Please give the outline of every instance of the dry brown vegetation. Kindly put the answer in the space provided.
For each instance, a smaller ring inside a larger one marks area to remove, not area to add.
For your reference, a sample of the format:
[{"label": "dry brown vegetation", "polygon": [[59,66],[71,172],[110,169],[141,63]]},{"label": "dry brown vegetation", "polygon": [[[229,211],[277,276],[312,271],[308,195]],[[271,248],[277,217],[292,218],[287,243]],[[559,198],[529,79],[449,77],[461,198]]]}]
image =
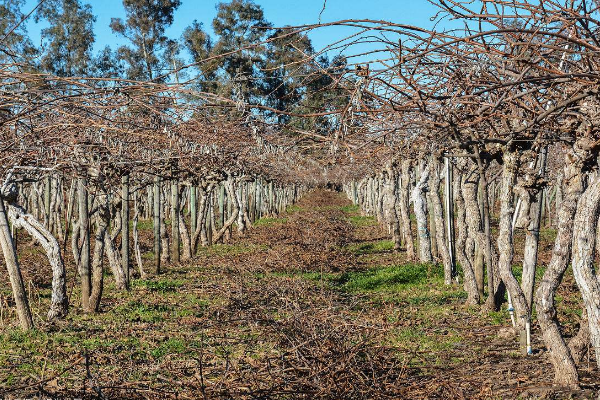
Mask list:
[{"label": "dry brown vegetation", "polygon": [[[49,276],[30,286],[30,294],[39,329],[25,332],[12,325],[2,327],[0,357],[0,392],[7,398],[35,396],[102,398],[435,398],[506,398],[510,397],[589,398],[598,387],[599,376],[593,367],[593,357],[580,365],[582,390],[565,392],[551,388],[550,366],[541,350],[527,359],[518,355],[518,344],[511,335],[503,335],[510,323],[507,313],[482,314],[476,309],[463,306],[465,295],[459,286],[443,287],[441,267],[405,264],[403,256],[390,252],[391,242],[380,240],[385,234],[372,218],[362,217],[342,196],[329,191],[313,192],[277,218],[265,219],[244,238],[235,238],[231,243],[203,249],[192,262],[170,267],[162,274],[145,280],[134,280],[131,292],[117,292],[110,284],[100,314],[86,315],[73,311],[64,322],[44,323],[39,315],[47,306]],[[579,298],[571,276],[561,285],[562,310],[580,310]],[[560,316],[566,323],[566,334],[576,331],[579,316],[573,311]],[[26,280],[32,279],[37,268],[27,263]],[[23,245],[22,251],[40,258],[33,247]],[[77,289],[73,289],[71,303],[78,305]],[[3,297],[9,299],[8,285],[4,282]],[[543,344],[536,341],[535,347],[543,350]],[[5,324],[11,317],[3,314]]]}]

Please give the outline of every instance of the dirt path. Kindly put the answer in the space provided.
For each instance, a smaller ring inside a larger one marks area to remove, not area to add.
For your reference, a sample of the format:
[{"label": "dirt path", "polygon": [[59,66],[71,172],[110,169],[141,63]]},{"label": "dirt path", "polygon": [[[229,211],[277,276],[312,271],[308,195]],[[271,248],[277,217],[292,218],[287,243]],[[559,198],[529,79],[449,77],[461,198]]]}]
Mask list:
[{"label": "dirt path", "polygon": [[[136,280],[129,294],[118,293],[109,286],[101,314],[85,316],[76,309],[65,322],[25,334],[9,326],[0,333],[0,393],[6,397],[57,396],[96,398],[306,398],[357,399],[438,398],[451,399],[536,397],[551,398],[595,398],[600,380],[591,360],[589,372],[583,368],[584,391],[563,392],[550,388],[552,370],[541,351],[526,359],[517,354],[518,343],[497,333],[510,322],[504,312],[488,316],[463,306],[465,294],[459,287],[444,288],[441,267],[407,264],[402,255],[391,253],[392,245],[372,218],[364,217],[339,194],[325,191],[313,192],[279,218],[262,219],[247,237],[204,250],[191,264],[169,267],[166,273],[148,280]],[[37,305],[41,315],[48,299],[42,290]]]}]

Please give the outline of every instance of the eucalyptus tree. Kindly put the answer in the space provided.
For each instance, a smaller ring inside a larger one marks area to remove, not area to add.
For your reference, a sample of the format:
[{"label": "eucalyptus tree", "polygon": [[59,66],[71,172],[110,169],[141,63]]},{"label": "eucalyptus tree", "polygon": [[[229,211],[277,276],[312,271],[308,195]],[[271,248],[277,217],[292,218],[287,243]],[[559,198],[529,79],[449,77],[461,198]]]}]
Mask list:
[{"label": "eucalyptus tree", "polygon": [[262,70],[265,64],[264,47],[261,43],[267,38],[267,29],[271,27],[270,23],[266,21],[262,7],[249,0],[234,0],[228,3],[221,2],[217,6],[217,14],[211,23],[217,38],[212,49],[213,55],[220,56],[218,60],[219,93],[227,97],[232,97],[237,100],[255,103],[260,103]]},{"label": "eucalyptus tree", "polygon": [[28,35],[27,25],[21,22],[24,17],[22,11],[22,7],[26,4],[25,0],[5,0],[0,5],[0,35],[2,47],[0,45],[0,63],[11,64],[22,67],[24,65],[31,67],[35,62],[34,58],[37,54],[37,50]]},{"label": "eucalyptus tree", "polygon": [[39,9],[36,16],[36,20],[44,19],[49,26],[41,30],[43,41],[43,51],[40,61],[40,68],[44,71],[60,76],[68,77],[75,76],[86,76],[90,71],[93,45],[95,40],[93,26],[96,19],[89,4],[84,4],[79,0],[48,0]]},{"label": "eucalyptus tree", "polygon": [[291,109],[291,117],[287,125],[290,130],[304,132],[313,132],[318,135],[325,137],[332,135],[340,126],[339,111],[349,106],[351,98],[344,86],[339,84],[349,71],[348,62],[344,56],[337,56],[330,60],[324,55],[318,56],[314,55],[307,59],[307,65],[304,71],[307,76],[302,79],[302,88],[304,95]]},{"label": "eucalyptus tree", "polygon": [[219,62],[217,59],[211,58],[214,45],[213,40],[210,35],[206,32],[202,24],[195,20],[191,25],[185,28],[181,38],[183,46],[187,49],[191,56],[198,74],[194,81],[195,85],[201,90],[216,93],[218,85],[217,72]]},{"label": "eucalyptus tree", "polygon": [[110,25],[112,31],[126,38],[130,41],[130,46],[121,46],[118,50],[119,58],[125,61],[128,67],[127,74],[128,78],[153,81],[157,79],[163,80],[161,71],[165,68],[163,55],[168,49],[169,41],[164,31],[173,23],[174,13],[181,4],[181,0],[123,0],[126,16],[125,20],[118,18],[112,18]]},{"label": "eucalyptus tree", "polygon": [[[122,78],[125,74],[125,66],[123,62],[118,56],[118,52],[113,50],[110,46],[106,46],[93,57],[89,73],[89,75],[96,77],[113,78]],[[98,82],[99,86],[103,85],[107,86],[112,83],[109,81],[102,81]]]},{"label": "eucalyptus tree", "polygon": [[263,71],[263,89],[265,104],[274,110],[265,113],[281,124],[288,122],[291,118],[286,112],[291,110],[298,105],[303,98],[312,96],[312,92],[308,92],[304,82],[304,77],[315,71],[311,70],[311,63],[306,62],[314,56],[314,51],[311,41],[307,35],[295,32],[290,28],[276,29],[269,38],[270,42],[266,45],[265,60]]}]

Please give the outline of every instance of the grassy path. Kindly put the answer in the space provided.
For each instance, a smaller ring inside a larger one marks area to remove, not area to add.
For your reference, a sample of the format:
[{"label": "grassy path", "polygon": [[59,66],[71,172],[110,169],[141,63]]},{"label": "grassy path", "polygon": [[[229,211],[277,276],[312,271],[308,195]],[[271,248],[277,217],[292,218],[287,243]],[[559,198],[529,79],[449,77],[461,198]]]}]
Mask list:
[{"label": "grassy path", "polygon": [[[74,309],[67,320],[55,325],[38,324],[39,330],[25,333],[9,325],[0,330],[0,393],[5,397],[56,396],[94,398],[307,398],[363,399],[380,398],[500,398],[530,397],[563,398],[567,396],[587,398],[597,391],[598,376],[584,372],[585,391],[568,393],[549,389],[552,371],[542,352],[526,359],[517,354],[517,342],[502,335],[501,325],[508,326],[508,316],[498,312],[489,316],[462,305],[465,295],[460,287],[444,287],[441,267],[407,264],[402,255],[391,253],[391,244],[372,218],[364,217],[339,194],[318,190],[279,217],[261,220],[247,237],[203,250],[192,263],[167,268],[165,273],[147,280],[135,280],[130,293],[118,293],[109,285],[100,314],[87,316]],[[43,290],[35,303],[41,316],[48,303]],[[75,291],[71,302],[77,303]]]}]

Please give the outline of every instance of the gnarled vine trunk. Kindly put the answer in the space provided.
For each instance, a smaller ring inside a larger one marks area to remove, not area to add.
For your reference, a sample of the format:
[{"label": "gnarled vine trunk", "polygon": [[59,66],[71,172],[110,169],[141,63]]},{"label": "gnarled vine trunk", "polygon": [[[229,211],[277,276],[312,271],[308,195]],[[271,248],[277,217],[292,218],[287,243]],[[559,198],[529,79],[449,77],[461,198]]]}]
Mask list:
[{"label": "gnarled vine trunk", "polygon": [[48,259],[52,270],[52,287],[51,304],[47,316],[49,320],[59,319],[63,318],[67,315],[69,302],[68,300],[66,282],[66,271],[58,241],[46,227],[34,218],[33,215],[27,213],[23,208],[16,204],[9,204],[8,209],[9,217],[15,227],[25,229],[42,247],[46,253]]},{"label": "gnarled vine trunk", "polygon": [[597,223],[600,212],[600,175],[596,174],[580,199],[575,213],[573,233],[573,258],[572,263],[574,276],[582,295],[587,312],[591,342],[596,354],[597,363],[600,367],[600,280],[596,274],[594,265]]},{"label": "gnarled vine trunk", "polygon": [[535,295],[535,301],[538,320],[551,362],[554,368],[554,383],[570,386],[578,386],[579,379],[575,363],[562,335],[558,321],[554,301],[556,291],[569,264],[571,257],[571,250],[573,235],[573,222],[578,201],[584,189],[584,183],[582,176],[581,165],[574,164],[573,154],[569,154],[565,159],[565,164],[562,185],[564,189],[564,198],[561,202],[557,217],[558,223],[557,233],[550,261],[545,271]]},{"label": "gnarled vine trunk", "polygon": [[[107,199],[100,198],[97,212],[98,214],[95,219],[96,227],[94,238],[94,249],[92,263],[91,292],[89,298],[89,303],[86,312],[95,312],[99,311],[100,303],[103,291],[104,276],[103,272],[103,260],[105,237],[108,227],[110,217],[110,213],[108,208]],[[101,195],[103,198],[105,195]]]},{"label": "gnarled vine trunk", "polygon": [[524,331],[527,323],[530,318],[530,312],[522,290],[512,271],[512,264],[514,253],[514,248],[512,222],[514,210],[514,189],[519,168],[519,153],[510,149],[506,149],[503,155],[503,165],[501,183],[501,204],[499,228],[498,243],[499,258],[498,265],[500,275],[508,290],[511,295],[517,318],[516,322],[519,329]]},{"label": "gnarled vine trunk", "polygon": [[427,222],[427,207],[425,194],[427,190],[427,183],[429,175],[429,166],[426,166],[422,171],[419,179],[412,193],[412,200],[414,205],[415,215],[417,223],[417,229],[419,240],[419,251],[420,261],[424,263],[429,263],[433,261],[431,249],[430,235]]},{"label": "gnarled vine trunk", "polygon": [[410,218],[409,206],[410,178],[411,168],[412,168],[410,160],[404,160],[401,165],[402,165],[401,171],[400,200],[399,198],[400,207],[401,227],[408,258],[412,260],[415,259],[414,242],[412,232],[412,224]]},{"label": "gnarled vine trunk", "polygon": [[432,212],[434,217],[434,221],[437,226],[435,233],[435,239],[437,243],[438,254],[440,254],[444,265],[444,270],[445,284],[451,284],[452,274],[452,265],[449,252],[445,230],[444,217],[442,203],[440,195],[440,185],[441,181],[440,166],[440,162],[436,159],[433,156],[430,161],[431,170],[429,180],[431,207]]},{"label": "gnarled vine trunk", "polygon": [[388,215],[388,224],[390,225],[392,233],[392,238],[394,245],[394,251],[400,250],[401,246],[400,224],[398,215],[396,209],[396,204],[398,200],[397,195],[397,174],[392,163],[388,163],[386,170],[388,177],[386,184],[386,192]]},{"label": "gnarled vine trunk", "polygon": [[8,217],[4,203],[3,196],[0,196],[0,246],[2,249],[12,289],[13,297],[15,301],[17,311],[17,315],[22,329],[32,329],[34,326],[32,317],[17,257],[16,251],[10,230]]},{"label": "gnarled vine trunk", "polygon": [[480,297],[472,264],[465,252],[465,248],[468,234],[466,222],[466,215],[465,204],[463,196],[461,183],[463,179],[463,174],[459,167],[454,175],[454,197],[456,205],[456,223],[458,230],[458,235],[455,248],[457,259],[463,269],[464,279],[464,287],[468,297],[467,298],[466,304],[471,305],[477,305],[480,301]]}]

